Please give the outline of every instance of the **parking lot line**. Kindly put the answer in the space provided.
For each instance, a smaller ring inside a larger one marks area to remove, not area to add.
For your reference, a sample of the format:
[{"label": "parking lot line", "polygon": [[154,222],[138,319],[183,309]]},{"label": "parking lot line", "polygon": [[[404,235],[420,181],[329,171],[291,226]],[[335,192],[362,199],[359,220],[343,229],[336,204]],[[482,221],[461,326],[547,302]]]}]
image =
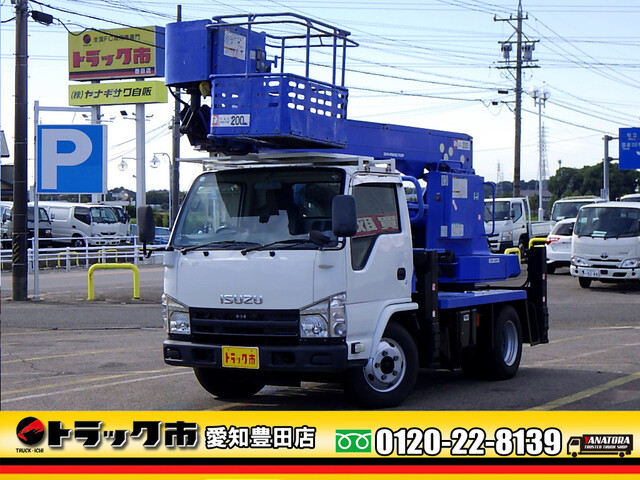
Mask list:
[{"label": "parking lot line", "polygon": [[[3,392],[3,396],[7,395],[31,392],[45,389],[54,388],[66,387],[108,380],[112,380],[137,375],[146,375],[141,378],[126,380],[118,382],[104,383],[75,388],[63,388],[55,391],[7,399],[2,399],[2,404],[28,399],[80,391],[140,381],[145,381],[166,376],[189,373],[191,373],[191,369],[187,372],[177,372],[172,368],[155,370],[141,371],[105,376],[94,377],[73,381],[39,386]],[[174,372],[162,375],[148,376],[149,374],[160,373],[164,372]]]},{"label": "parking lot line", "polygon": [[637,380],[640,380],[640,371],[632,374],[613,380],[592,388],[584,390],[568,396],[563,397],[539,406],[528,409],[528,411],[546,411],[555,409],[578,401],[592,396],[618,387]]},{"label": "parking lot line", "polygon": [[[113,349],[97,350],[64,354],[53,355],[37,357],[26,358],[22,358],[13,360],[2,361],[3,365],[26,362],[43,360],[47,360],[56,358],[60,358],[91,355],[107,353],[124,352],[128,352],[131,350],[128,348],[122,348],[118,349]],[[154,347],[149,347],[145,349],[137,349],[140,351],[153,351],[158,350]]]}]

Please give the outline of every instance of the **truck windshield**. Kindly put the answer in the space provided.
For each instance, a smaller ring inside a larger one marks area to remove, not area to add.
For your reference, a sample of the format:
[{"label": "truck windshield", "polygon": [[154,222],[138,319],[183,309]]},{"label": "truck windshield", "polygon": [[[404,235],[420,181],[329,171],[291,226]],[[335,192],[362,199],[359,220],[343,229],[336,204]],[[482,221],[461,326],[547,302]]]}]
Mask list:
[{"label": "truck windshield", "polygon": [[588,236],[606,238],[631,237],[640,235],[639,229],[640,215],[640,209],[615,207],[588,207],[580,210],[573,233],[579,236]]},{"label": "truck windshield", "polygon": [[[47,214],[45,209],[40,207],[39,210],[39,216],[38,220],[39,222],[50,223],[50,220],[48,215]],[[27,217],[27,221],[30,222],[34,222],[34,207],[29,207],[28,210]]]},{"label": "truck windshield", "polygon": [[583,206],[593,203],[592,201],[586,201],[584,202],[555,202],[552,208],[551,220],[555,221],[559,221],[568,218],[574,218],[577,216],[579,209]]},{"label": "truck windshield", "polygon": [[[503,201],[495,200],[495,221],[503,221],[511,219],[511,203],[508,201]],[[488,200],[485,204],[485,222],[491,222],[493,219],[493,202]]]},{"label": "truck windshield", "polygon": [[116,223],[117,221],[116,217],[112,209],[108,207],[91,207],[90,209],[91,221],[98,223]]},{"label": "truck windshield", "polygon": [[333,197],[343,192],[344,176],[343,171],[332,169],[284,168],[227,170],[202,174],[194,183],[183,205],[172,236],[172,245],[181,248],[201,245],[210,248],[245,248],[249,245],[263,245],[278,242],[274,248],[318,248],[314,244],[304,242],[311,230],[317,230],[333,239],[331,218]]}]

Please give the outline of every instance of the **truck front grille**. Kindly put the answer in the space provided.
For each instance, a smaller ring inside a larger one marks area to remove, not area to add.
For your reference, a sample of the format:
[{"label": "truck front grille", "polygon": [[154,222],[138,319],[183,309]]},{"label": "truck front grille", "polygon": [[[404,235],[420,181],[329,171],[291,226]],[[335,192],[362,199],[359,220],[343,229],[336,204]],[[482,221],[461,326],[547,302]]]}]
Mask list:
[{"label": "truck front grille", "polygon": [[299,334],[299,312],[295,310],[257,310],[223,309],[191,308],[190,313],[192,336],[193,341],[197,343],[239,346],[292,346],[298,344]]}]

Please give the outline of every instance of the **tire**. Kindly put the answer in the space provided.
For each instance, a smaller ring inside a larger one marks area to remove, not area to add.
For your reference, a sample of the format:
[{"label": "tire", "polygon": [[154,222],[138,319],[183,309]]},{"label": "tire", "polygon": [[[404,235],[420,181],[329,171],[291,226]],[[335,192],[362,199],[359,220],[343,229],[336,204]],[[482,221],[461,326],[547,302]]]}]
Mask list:
[{"label": "tire", "polygon": [[413,339],[404,327],[392,321],[387,327],[379,344],[373,353],[373,357],[365,367],[350,368],[347,372],[345,387],[346,392],[361,405],[368,408],[384,408],[397,406],[406,398],[413,389],[416,383],[418,372],[418,353],[416,345]]},{"label": "tire", "polygon": [[524,235],[519,238],[517,247],[518,247],[521,253],[521,255],[522,263],[526,263],[526,262],[528,255],[528,238]]},{"label": "tire", "polygon": [[556,269],[556,268],[555,264],[547,264],[547,274],[552,275],[555,273]]},{"label": "tire", "polygon": [[202,387],[211,394],[221,399],[242,398],[251,397],[260,391],[266,384],[259,381],[256,374],[247,374],[243,372],[232,371],[207,368],[194,367],[194,371],[196,378]]},{"label": "tire", "polygon": [[578,277],[578,279],[580,287],[585,288],[589,288],[592,282],[592,279],[585,277]]},{"label": "tire", "polygon": [[499,309],[494,322],[491,341],[484,344],[484,362],[488,378],[495,380],[504,380],[512,378],[518,372],[522,354],[522,333],[519,317],[515,309],[509,305],[505,305]]},{"label": "tire", "polygon": [[71,246],[74,248],[81,248],[85,246],[85,243],[83,238],[76,236],[72,238],[71,242]]}]

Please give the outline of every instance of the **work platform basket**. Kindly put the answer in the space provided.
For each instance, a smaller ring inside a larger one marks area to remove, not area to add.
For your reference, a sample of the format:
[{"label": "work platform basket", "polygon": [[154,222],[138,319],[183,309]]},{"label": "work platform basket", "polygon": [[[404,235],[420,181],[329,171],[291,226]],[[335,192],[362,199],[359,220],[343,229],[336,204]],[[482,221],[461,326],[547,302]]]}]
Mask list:
[{"label": "work platform basket", "polygon": [[170,87],[185,88],[192,93],[198,91],[206,98],[210,96],[210,123],[207,137],[210,151],[218,144],[244,143],[271,148],[338,148],[346,145],[345,121],[347,117],[348,89],[344,86],[345,76],[346,49],[358,45],[347,38],[350,33],[331,26],[296,14],[284,13],[261,15],[238,15],[215,17],[210,21],[178,22],[167,25],[167,74],[165,82]]}]

